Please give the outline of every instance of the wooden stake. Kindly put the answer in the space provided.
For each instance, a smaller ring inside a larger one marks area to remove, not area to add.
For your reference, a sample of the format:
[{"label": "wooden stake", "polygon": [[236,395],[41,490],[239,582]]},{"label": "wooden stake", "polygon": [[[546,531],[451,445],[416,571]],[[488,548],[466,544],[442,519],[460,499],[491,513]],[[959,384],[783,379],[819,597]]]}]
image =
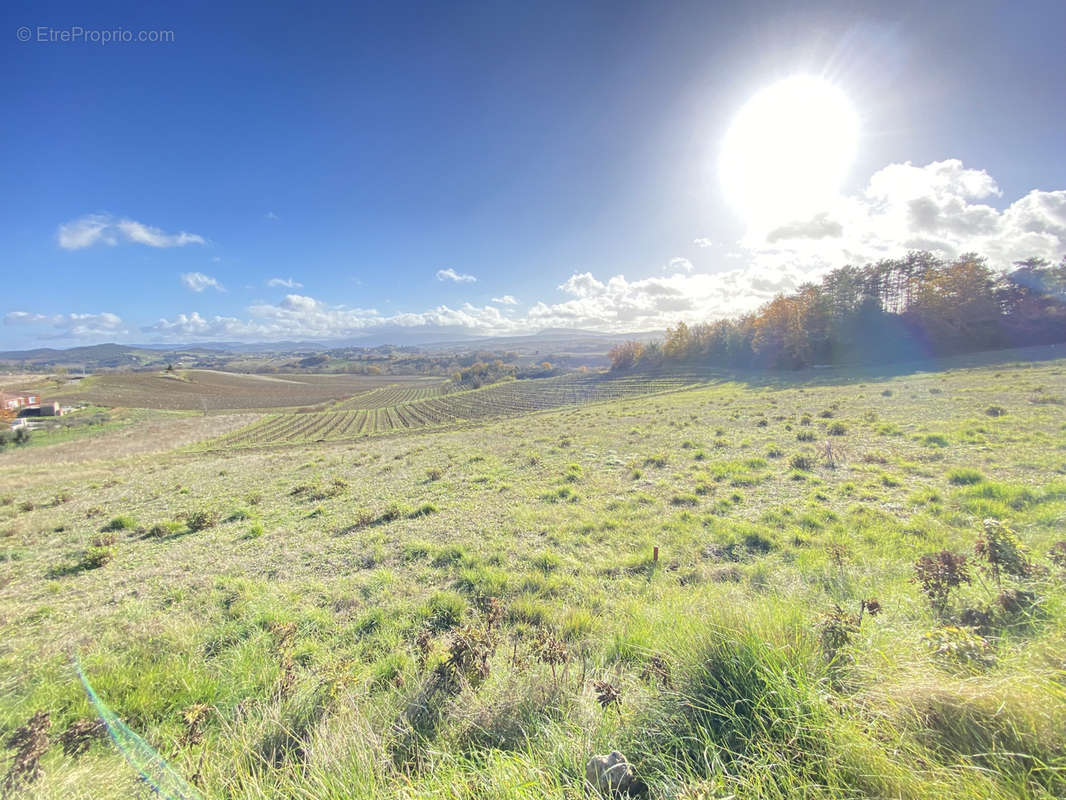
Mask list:
[{"label": "wooden stake", "polygon": [[653,563],[657,563],[659,559],[659,546],[653,546]]}]

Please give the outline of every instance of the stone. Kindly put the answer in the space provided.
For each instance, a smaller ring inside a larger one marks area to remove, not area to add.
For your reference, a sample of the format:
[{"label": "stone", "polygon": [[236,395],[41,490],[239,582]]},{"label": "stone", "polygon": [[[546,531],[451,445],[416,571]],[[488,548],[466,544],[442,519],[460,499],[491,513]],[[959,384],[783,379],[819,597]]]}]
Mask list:
[{"label": "stone", "polygon": [[629,793],[631,789],[635,788],[636,782],[633,770],[623,754],[617,751],[613,751],[606,755],[595,755],[586,763],[586,779],[589,785],[596,789],[602,796],[613,796]]}]

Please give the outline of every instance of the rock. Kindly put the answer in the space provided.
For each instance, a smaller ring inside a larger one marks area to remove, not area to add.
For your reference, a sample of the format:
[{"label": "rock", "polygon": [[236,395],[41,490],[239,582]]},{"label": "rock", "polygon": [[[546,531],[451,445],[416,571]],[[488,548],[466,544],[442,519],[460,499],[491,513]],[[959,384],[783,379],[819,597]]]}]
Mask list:
[{"label": "rock", "polygon": [[589,759],[586,765],[586,779],[589,785],[596,789],[602,796],[614,796],[631,793],[639,789],[643,789],[643,784],[635,778],[635,773],[623,754],[617,751],[613,751],[607,755],[596,755]]}]

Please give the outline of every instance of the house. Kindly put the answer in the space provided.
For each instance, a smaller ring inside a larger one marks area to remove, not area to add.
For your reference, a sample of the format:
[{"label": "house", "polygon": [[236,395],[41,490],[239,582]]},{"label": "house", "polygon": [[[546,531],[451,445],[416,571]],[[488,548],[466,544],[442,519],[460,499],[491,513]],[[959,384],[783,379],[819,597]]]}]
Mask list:
[{"label": "house", "polygon": [[59,402],[55,401],[50,401],[52,402],[41,403],[39,407],[39,416],[62,416],[63,410]]},{"label": "house", "polygon": [[31,394],[20,394],[0,393],[0,407],[5,410],[16,411],[22,408],[40,403],[41,399],[39,395]]}]

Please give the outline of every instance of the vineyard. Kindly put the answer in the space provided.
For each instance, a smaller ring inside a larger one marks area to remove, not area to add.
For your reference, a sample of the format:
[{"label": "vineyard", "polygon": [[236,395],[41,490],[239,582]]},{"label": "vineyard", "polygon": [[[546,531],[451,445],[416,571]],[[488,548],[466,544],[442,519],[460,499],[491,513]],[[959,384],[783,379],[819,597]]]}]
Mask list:
[{"label": "vineyard", "polygon": [[436,384],[392,384],[362,392],[338,403],[334,406],[334,410],[367,410],[387,408],[409,404],[439,396],[448,392],[453,385],[449,382],[441,382]]},{"label": "vineyard", "polygon": [[358,394],[333,406],[330,410],[310,413],[284,413],[269,415],[215,443],[224,447],[249,447],[347,440],[368,436],[453,426],[549,409],[679,389],[705,379],[694,375],[613,377],[601,374],[577,374],[551,378],[505,382],[474,390],[448,392],[446,383],[434,386],[400,385],[382,387]]},{"label": "vineyard", "polygon": [[441,379],[416,376],[372,376],[337,374],[277,374],[265,375],[221,372],[212,370],[182,370],[176,373],[122,373],[94,375],[48,394],[66,403],[86,403],[135,408],[210,411],[307,407],[331,403],[357,397],[368,397],[384,390],[384,396],[408,397],[402,403],[424,396],[432,396]]}]

